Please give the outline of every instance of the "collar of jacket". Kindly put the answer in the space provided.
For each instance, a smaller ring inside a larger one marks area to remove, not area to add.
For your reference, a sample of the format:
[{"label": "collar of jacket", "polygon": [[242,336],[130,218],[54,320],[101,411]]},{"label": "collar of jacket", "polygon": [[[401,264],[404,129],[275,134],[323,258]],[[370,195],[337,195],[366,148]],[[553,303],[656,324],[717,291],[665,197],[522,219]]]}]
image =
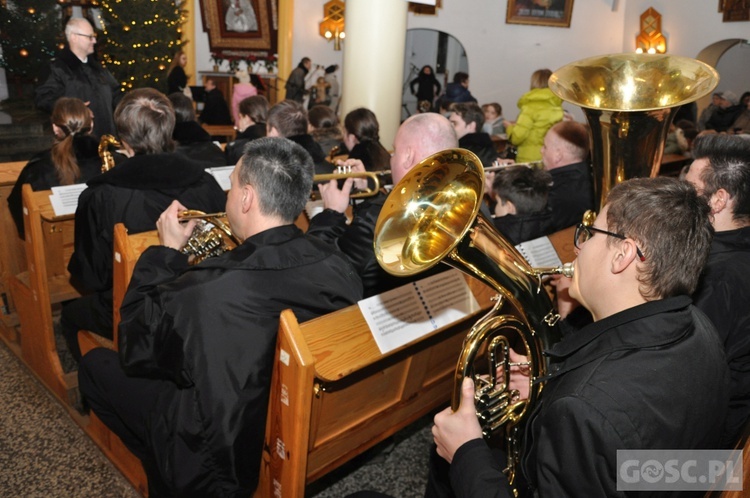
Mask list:
[{"label": "collar of jacket", "polygon": [[478,147],[491,147],[494,149],[494,144],[492,140],[488,134],[483,132],[477,132],[475,133],[469,133],[465,135],[459,139],[459,147],[464,148],[468,148],[473,146]]},{"label": "collar of jacket", "polygon": [[202,127],[197,121],[187,121],[185,122],[176,123],[174,129],[172,138],[183,145],[201,142],[211,142],[211,136]]},{"label": "collar of jacket", "polygon": [[71,70],[75,70],[84,65],[97,69],[99,69],[100,65],[95,57],[93,53],[87,56],[87,63],[82,62],[67,46],[57,54],[57,58],[66,64]]},{"label": "collar of jacket", "polygon": [[578,331],[567,334],[561,341],[544,351],[545,355],[557,361],[569,359],[563,363],[553,364],[549,375],[537,381],[541,381],[554,377],[588,363],[597,358],[619,351],[659,347],[681,340],[690,329],[689,327],[661,327],[659,323],[645,322],[640,326],[631,326],[619,329],[625,325],[640,321],[658,314],[670,313],[663,319],[671,323],[678,317],[677,313],[686,313],[685,317],[689,316],[690,297],[682,295],[660,300],[648,302],[628,309],[586,326]]},{"label": "collar of jacket", "polygon": [[134,188],[144,190],[157,190],[186,187],[195,183],[205,174],[205,164],[188,159],[181,155],[173,153],[136,155],[127,159],[108,171],[88,181],[88,186],[106,184],[126,188]]},{"label": "collar of jacket", "polygon": [[578,162],[556,168],[548,170],[550,174],[554,180],[554,177],[576,172],[581,173],[590,174],[590,168],[588,162]]},{"label": "collar of jacket", "polygon": [[[317,263],[336,251],[334,246],[311,236],[307,236],[297,227],[293,224],[275,227],[265,230],[248,238],[236,248],[218,257],[210,258],[195,266],[190,268],[195,271],[211,268],[227,268],[249,270],[283,270]],[[304,239],[303,243],[292,246],[288,245],[296,239]],[[278,249],[281,244],[285,246],[282,258]]]},{"label": "collar of jacket", "polygon": [[327,159],[320,145],[314,140],[310,134],[302,134],[286,137],[290,140],[303,147],[311,156],[315,164]]},{"label": "collar of jacket", "polygon": [[727,252],[743,251],[750,252],[750,226],[737,229],[719,232],[714,233],[711,249],[711,255]]}]

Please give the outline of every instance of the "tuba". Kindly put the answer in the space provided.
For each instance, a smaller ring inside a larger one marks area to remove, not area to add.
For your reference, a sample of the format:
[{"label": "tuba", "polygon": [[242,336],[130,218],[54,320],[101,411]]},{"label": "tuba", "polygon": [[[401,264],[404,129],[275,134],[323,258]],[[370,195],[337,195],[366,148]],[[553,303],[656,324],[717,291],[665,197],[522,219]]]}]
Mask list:
[{"label": "tuba", "polygon": [[115,165],[114,157],[109,149],[110,146],[121,147],[121,143],[112,135],[105,134],[101,136],[98,148],[98,154],[102,162],[101,171],[103,173],[113,168]]},{"label": "tuba", "polygon": [[694,59],[674,56],[632,53],[597,56],[570,63],[554,72],[549,79],[549,89],[562,99],[582,107],[589,124],[595,199],[602,207],[611,188],[625,180],[637,177],[654,177],[658,175],[665,141],[671,123],[679,107],[697,100],[711,92],[718,85],[719,77],[713,67]]},{"label": "tuba", "polygon": [[227,213],[207,213],[197,210],[185,210],[180,213],[179,218],[183,220],[196,219],[198,222],[186,244],[180,252],[192,256],[190,264],[195,265],[208,258],[220,255],[236,247],[240,242],[223,219]]},{"label": "tuba", "polygon": [[[463,377],[470,376],[474,379],[477,415],[486,438],[503,429],[508,453],[507,475],[512,486],[521,453],[520,437],[522,424],[541,394],[543,382],[534,382],[546,374],[548,365],[542,351],[559,340],[558,319],[547,291],[542,287],[542,276],[559,272],[572,277],[572,265],[555,268],[532,268],[520,254],[479,211],[484,191],[484,172],[479,158],[467,149],[449,149],[430,156],[414,167],[394,188],[386,200],[375,227],[374,247],[377,260],[388,273],[399,276],[418,274],[442,262],[477,278],[499,293],[492,309],[474,325],[465,339],[456,370],[451,406],[454,411],[458,408]],[[521,401],[516,390],[510,390],[507,383],[512,365],[508,352],[511,346],[529,358],[530,382],[529,398]],[[506,303],[516,310],[513,315],[500,314]],[[500,379],[494,374],[499,367],[504,374]],[[480,366],[485,367],[488,375],[480,375]]]}]

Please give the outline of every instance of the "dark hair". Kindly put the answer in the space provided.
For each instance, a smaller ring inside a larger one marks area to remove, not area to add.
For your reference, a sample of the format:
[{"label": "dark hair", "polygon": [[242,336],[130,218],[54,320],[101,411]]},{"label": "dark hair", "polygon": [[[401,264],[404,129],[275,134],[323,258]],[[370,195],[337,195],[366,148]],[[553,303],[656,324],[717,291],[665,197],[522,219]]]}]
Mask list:
[{"label": "dark hair", "polygon": [[152,88],[139,88],[126,93],[118,105],[114,113],[114,118],[119,138],[130,146],[135,154],[151,154],[174,151],[175,146],[172,135],[176,120],[174,111],[170,102],[164,94]]},{"label": "dark hair", "polygon": [[241,115],[248,116],[255,123],[265,124],[267,120],[268,108],[268,102],[265,96],[259,95],[254,95],[241,100],[238,107],[238,113]]},{"label": "dark hair", "polygon": [[469,76],[467,73],[463,72],[456,72],[453,78],[453,82],[456,83],[462,84],[469,80]]},{"label": "dark hair", "polygon": [[[435,73],[433,69],[430,65],[424,65],[421,69],[419,73],[419,76],[427,76],[434,77],[435,75]],[[428,76],[425,72],[425,69],[429,69],[430,70],[430,74]]]},{"label": "dark hair", "polygon": [[315,129],[330,128],[339,126],[339,120],[335,112],[329,106],[320,104],[312,107],[308,112],[308,123]]},{"label": "dark hair", "polygon": [[272,106],[268,112],[267,123],[268,128],[276,128],[281,136],[287,137],[306,134],[308,122],[305,110],[301,103],[286,99]]},{"label": "dark hair", "polygon": [[475,132],[481,132],[484,124],[484,115],[480,106],[474,102],[463,102],[461,103],[453,103],[449,108],[450,111],[458,114],[467,125],[471,123],[476,123]]},{"label": "dark hair", "polygon": [[168,98],[171,103],[174,110],[177,123],[196,121],[195,111],[192,100],[181,92],[175,92],[168,95]]},{"label": "dark hair", "polygon": [[238,179],[243,185],[252,184],[259,197],[259,204],[261,212],[266,215],[280,217],[285,223],[292,223],[304,209],[313,187],[314,164],[310,154],[299,145],[285,138],[273,137],[264,137],[249,142],[246,146],[239,164]]},{"label": "dark hair", "polygon": [[500,104],[498,103],[492,102],[494,103],[490,103],[482,105],[481,107],[483,111],[490,107],[493,108],[498,116],[502,116],[502,108]]},{"label": "dark hair", "polygon": [[[638,274],[641,295],[648,300],[660,299],[679,295],[692,295],[697,285],[699,277],[707,259],[713,234],[709,206],[697,193],[692,184],[675,178],[658,177],[632,179],[619,184],[610,191],[607,200],[607,229],[633,239],[646,257]],[[607,237],[608,244],[620,242],[613,237]]]},{"label": "dark hair", "polygon": [[750,139],[741,135],[712,134],[698,137],[693,144],[693,159],[708,159],[709,166],[702,171],[701,179],[705,185],[702,194],[707,201],[718,189],[724,189],[734,201],[733,220],[746,223],[750,221]]},{"label": "dark hair", "polygon": [[80,170],[73,145],[74,137],[89,134],[92,130],[92,112],[79,98],[61,97],[55,103],[51,116],[51,122],[62,131],[65,137],[55,137],[55,142],[51,150],[52,161],[55,167],[60,185],[69,185],[75,183],[80,178]]},{"label": "dark hair", "polygon": [[366,140],[379,141],[379,124],[374,113],[368,109],[364,108],[358,108],[349,112],[346,116],[344,121],[344,125],[346,132],[353,135],[361,142]]},{"label": "dark hair", "polygon": [[588,157],[590,143],[588,130],[586,126],[580,123],[573,121],[562,121],[557,123],[549,130],[561,138],[568,146],[577,158],[584,160]]},{"label": "dark hair", "polygon": [[180,65],[180,59],[182,55],[185,55],[185,52],[181,49],[174,54],[174,55],[170,63],[170,65],[167,71],[167,74],[171,73],[173,69]]},{"label": "dark hair", "polygon": [[503,205],[509,201],[516,207],[516,214],[521,215],[536,213],[545,209],[547,205],[548,196],[552,183],[552,177],[548,172],[542,169],[531,168],[524,166],[509,166],[498,171],[493,181],[493,190]]}]

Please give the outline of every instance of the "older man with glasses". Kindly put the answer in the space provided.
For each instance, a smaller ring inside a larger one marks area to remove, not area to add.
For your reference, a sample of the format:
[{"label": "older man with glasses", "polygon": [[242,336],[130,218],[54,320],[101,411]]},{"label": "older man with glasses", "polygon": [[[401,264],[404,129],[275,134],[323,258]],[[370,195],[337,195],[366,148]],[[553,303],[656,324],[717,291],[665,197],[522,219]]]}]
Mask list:
[{"label": "older man with glasses", "polygon": [[95,46],[97,39],[92,25],[85,18],[71,18],[65,28],[67,45],[50,64],[48,75],[43,75],[39,80],[44,82],[36,89],[35,104],[40,109],[50,113],[58,98],[65,96],[79,98],[88,105],[94,116],[94,135],[115,134],[113,111],[122,96],[119,84],[111,74],[95,57]]}]

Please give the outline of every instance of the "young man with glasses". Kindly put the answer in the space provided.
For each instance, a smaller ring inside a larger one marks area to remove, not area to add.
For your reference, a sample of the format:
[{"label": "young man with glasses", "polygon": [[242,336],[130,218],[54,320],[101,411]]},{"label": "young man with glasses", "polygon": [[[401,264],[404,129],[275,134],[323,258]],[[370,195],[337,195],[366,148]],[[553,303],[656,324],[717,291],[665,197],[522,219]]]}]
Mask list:
[{"label": "young man with glasses", "polygon": [[693,296],[696,306],[707,314],[715,326],[724,346],[731,375],[730,406],[723,443],[732,447],[740,438],[750,418],[750,377],[747,373],[750,369],[750,314],[748,310],[750,263],[750,137],[720,134],[703,136],[696,139],[693,150],[694,159],[685,178],[693,184],[710,207],[712,222],[715,232],[707,264],[697,290]]},{"label": "young man with glasses", "polygon": [[[569,293],[591,312],[594,322],[578,330],[571,330],[545,352],[551,363],[541,398],[526,424],[520,467],[530,492],[540,496],[619,496],[617,449],[717,449],[728,404],[728,375],[721,344],[708,318],[691,304],[691,297],[707,257],[712,234],[708,208],[690,185],[674,178],[633,179],[616,186],[592,226],[581,226],[576,234],[577,259]],[[506,477],[484,440],[475,414],[473,382],[465,378],[459,411],[446,410],[436,415],[433,432],[438,454],[450,464],[446,470],[433,465],[427,496],[512,496]],[[519,389],[521,398],[528,397],[528,377],[513,368],[509,387]],[[513,361],[525,359],[513,354]]]},{"label": "young man with glasses", "polygon": [[88,105],[94,116],[94,135],[115,134],[113,111],[122,96],[119,84],[111,74],[95,57],[96,34],[90,23],[85,18],[71,18],[65,28],[67,45],[50,64],[48,75],[44,75],[39,79],[44,82],[36,89],[35,105],[40,109],[50,113],[58,98],[65,96],[79,98]]}]

